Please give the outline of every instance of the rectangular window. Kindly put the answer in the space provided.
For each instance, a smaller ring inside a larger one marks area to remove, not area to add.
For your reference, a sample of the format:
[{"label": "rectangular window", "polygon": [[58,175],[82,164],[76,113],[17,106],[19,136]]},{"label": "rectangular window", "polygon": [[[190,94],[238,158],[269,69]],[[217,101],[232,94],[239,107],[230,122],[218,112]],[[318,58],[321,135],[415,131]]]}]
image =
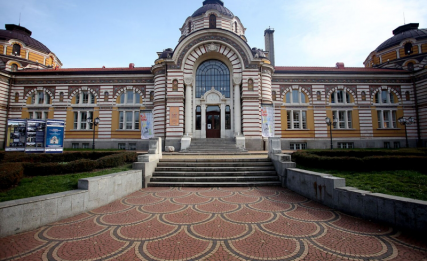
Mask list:
[{"label": "rectangular window", "polygon": [[231,115],[230,106],[227,105],[225,108],[225,129],[230,130],[231,128]]},{"label": "rectangular window", "polygon": [[135,111],[134,114],[134,129],[137,130],[139,129],[140,119],[140,115],[139,117],[140,112],[139,111]]},{"label": "rectangular window", "polygon": [[293,111],[293,129],[300,129],[300,111]]},{"label": "rectangular window", "polygon": [[201,130],[201,108],[202,107],[198,106],[196,108],[196,130]]},{"label": "rectangular window", "polygon": [[337,93],[337,102],[340,103],[344,103],[344,101],[343,94],[344,94],[342,90],[338,90]]},{"label": "rectangular window", "polygon": [[400,149],[400,142],[394,142],[394,148],[396,149]]},{"label": "rectangular window", "polygon": [[74,128],[72,129],[78,129],[78,112],[74,112]]},{"label": "rectangular window", "polygon": [[95,104],[95,94],[94,96],[91,92],[90,95],[90,102],[91,104]]},{"label": "rectangular window", "polygon": [[82,143],[82,148],[85,149],[89,149],[89,143]]},{"label": "rectangular window", "polygon": [[124,112],[122,111],[120,112],[119,113],[119,129],[124,129]]},{"label": "rectangular window", "polygon": [[126,144],[124,143],[118,143],[118,149],[121,150],[125,150],[126,148]]},{"label": "rectangular window", "polygon": [[74,112],[74,129],[77,130],[88,130],[92,129],[93,124],[89,124],[87,123],[87,119],[90,118],[93,120],[93,112],[91,111],[81,111],[77,112]]},{"label": "rectangular window", "polygon": [[76,104],[80,104],[80,94],[79,92],[76,96]]},{"label": "rectangular window", "polygon": [[72,143],[72,148],[74,149],[78,149],[79,147],[79,143]]},{"label": "rectangular window", "polygon": [[338,148],[343,149],[353,149],[354,147],[354,143],[344,142],[338,142]]},{"label": "rectangular window", "polygon": [[290,146],[290,150],[303,150],[307,148],[307,144],[305,143],[291,143]]},{"label": "rectangular window", "polygon": [[129,150],[136,150],[136,143],[129,143]]},{"label": "rectangular window", "polygon": [[36,115],[35,119],[43,119],[42,112],[36,112],[35,115]]},{"label": "rectangular window", "polygon": [[394,110],[379,110],[377,111],[378,123],[378,128],[383,128],[388,129],[393,128],[397,128],[397,112]]},{"label": "rectangular window", "polygon": [[287,128],[290,129],[307,129],[307,112],[302,110],[288,110],[287,113]]},{"label": "rectangular window", "polygon": [[131,112],[127,111],[125,114],[125,122],[126,120],[125,125],[127,130],[131,130],[132,129],[133,121],[133,112]]},{"label": "rectangular window", "polygon": [[333,125],[334,129],[350,129],[353,127],[352,124],[352,111],[348,111],[342,110],[344,111],[333,111],[333,119],[337,119],[338,121],[336,124],[334,121]]},{"label": "rectangular window", "polygon": [[287,129],[292,129],[291,118],[291,111],[287,111]]},{"label": "rectangular window", "polygon": [[42,91],[38,92],[38,104],[44,104],[44,92],[40,92]]},{"label": "rectangular window", "polygon": [[89,98],[89,96],[88,92],[83,92],[82,95],[82,100],[83,104],[88,104]]},{"label": "rectangular window", "polygon": [[128,91],[127,94],[127,99],[126,103],[129,104],[133,104],[134,102],[134,93],[132,91]]},{"label": "rectangular window", "polygon": [[119,129],[124,130],[136,130],[140,129],[140,112],[138,111],[120,111],[119,114]]},{"label": "rectangular window", "polygon": [[391,142],[384,142],[384,148],[386,149],[390,149],[391,148],[390,143]]}]

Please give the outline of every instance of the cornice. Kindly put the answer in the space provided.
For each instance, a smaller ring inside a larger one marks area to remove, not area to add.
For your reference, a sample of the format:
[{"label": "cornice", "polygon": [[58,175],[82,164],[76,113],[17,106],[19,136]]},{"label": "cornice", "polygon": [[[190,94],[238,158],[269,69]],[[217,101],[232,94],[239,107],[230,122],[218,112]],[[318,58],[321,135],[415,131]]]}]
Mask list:
[{"label": "cornice", "polygon": [[68,85],[72,84],[93,85],[100,85],[123,84],[139,84],[154,83],[154,79],[150,78],[151,79],[131,78],[127,79],[115,78],[110,79],[100,78],[93,78],[91,79],[34,79],[16,79],[15,85]]}]

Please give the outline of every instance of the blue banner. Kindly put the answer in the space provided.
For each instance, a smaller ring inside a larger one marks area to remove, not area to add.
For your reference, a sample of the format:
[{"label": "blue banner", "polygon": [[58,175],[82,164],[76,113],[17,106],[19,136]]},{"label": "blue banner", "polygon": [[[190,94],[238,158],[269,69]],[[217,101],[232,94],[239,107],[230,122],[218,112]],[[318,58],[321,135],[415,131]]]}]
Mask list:
[{"label": "blue banner", "polygon": [[6,142],[5,151],[23,151],[25,150],[26,138],[26,130],[27,132],[26,125],[26,120],[20,119],[10,119],[7,123],[7,137]]},{"label": "blue banner", "polygon": [[45,152],[48,153],[62,153],[63,151],[64,139],[64,132],[65,122],[61,120],[47,120],[46,127],[46,139]]},{"label": "blue banner", "polygon": [[45,139],[46,121],[44,120],[27,120],[27,132],[25,150],[26,153],[43,153],[45,149]]}]

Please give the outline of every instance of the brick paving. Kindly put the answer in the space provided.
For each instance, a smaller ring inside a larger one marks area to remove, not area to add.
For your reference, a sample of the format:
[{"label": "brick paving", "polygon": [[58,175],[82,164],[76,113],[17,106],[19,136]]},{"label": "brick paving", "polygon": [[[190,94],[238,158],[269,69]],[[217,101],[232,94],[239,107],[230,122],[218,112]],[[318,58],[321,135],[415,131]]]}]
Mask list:
[{"label": "brick paving", "polygon": [[146,188],[101,208],[28,232],[0,239],[0,260],[190,260],[310,260],[314,261],[347,260],[386,260],[427,261],[427,244],[425,238],[407,234],[390,227],[350,216],[328,208],[283,188],[259,187],[261,188]]}]

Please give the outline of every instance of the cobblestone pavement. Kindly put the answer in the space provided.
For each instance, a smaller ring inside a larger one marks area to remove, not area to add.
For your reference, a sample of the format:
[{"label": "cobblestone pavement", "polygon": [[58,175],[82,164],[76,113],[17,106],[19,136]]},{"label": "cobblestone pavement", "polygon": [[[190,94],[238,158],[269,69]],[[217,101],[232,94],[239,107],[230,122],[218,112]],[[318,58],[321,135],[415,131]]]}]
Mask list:
[{"label": "cobblestone pavement", "polygon": [[0,260],[7,260],[203,260],[358,260],[395,260],[416,261],[427,260],[427,242],[383,225],[346,215],[309,200],[284,188],[263,188],[150,188],[141,190],[113,203],[89,212],[28,232],[0,239]]}]

